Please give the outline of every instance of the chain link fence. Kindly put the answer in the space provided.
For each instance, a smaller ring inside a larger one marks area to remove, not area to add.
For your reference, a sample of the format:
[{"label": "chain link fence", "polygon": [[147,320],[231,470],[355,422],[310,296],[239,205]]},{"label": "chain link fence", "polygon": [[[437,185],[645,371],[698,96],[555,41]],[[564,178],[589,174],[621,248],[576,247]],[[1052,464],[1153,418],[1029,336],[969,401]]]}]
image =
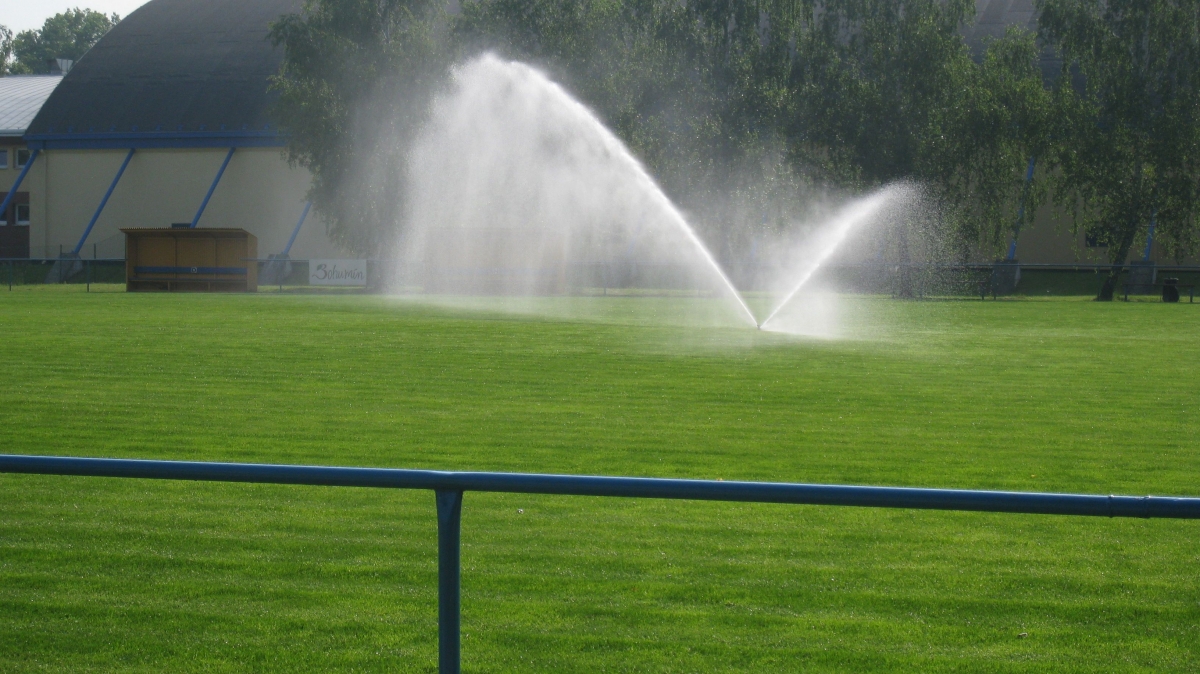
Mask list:
[{"label": "chain link fence", "polygon": [[[1107,265],[1085,264],[1012,264],[1006,263],[953,265],[905,264],[831,264],[813,279],[814,285],[827,291],[909,298],[986,298],[1010,295],[1095,295],[1111,268]],[[257,265],[260,292],[361,292],[407,294],[498,294],[491,282],[514,270],[480,269],[439,270],[438,276],[444,286],[432,287],[423,265],[391,260],[366,260],[366,282],[364,286],[338,287],[320,286],[310,282],[310,259],[269,258],[245,261]],[[719,294],[692,270],[668,265],[620,265],[590,264],[562,270],[516,270],[531,276],[554,275],[556,283],[542,284],[533,294],[590,296],[702,296]],[[126,265],[123,254],[103,258],[98,243],[90,252],[92,256],[55,255],[36,258],[0,258],[0,287],[15,288],[44,285],[83,286],[87,291],[98,285],[107,290],[125,289]],[[1130,264],[1122,273],[1122,295],[1158,295],[1164,282],[1177,283],[1186,298],[1200,282],[1200,266],[1159,266],[1148,280],[1136,275],[1141,270]],[[767,291],[749,284],[742,291]],[[446,278],[456,281],[445,287]]]}]

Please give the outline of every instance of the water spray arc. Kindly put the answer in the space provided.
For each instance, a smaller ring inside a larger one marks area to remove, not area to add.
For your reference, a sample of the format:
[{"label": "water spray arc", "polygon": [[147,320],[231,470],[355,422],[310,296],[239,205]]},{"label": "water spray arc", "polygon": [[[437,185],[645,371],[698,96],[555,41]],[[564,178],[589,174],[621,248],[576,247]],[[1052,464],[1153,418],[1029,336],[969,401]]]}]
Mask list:
[{"label": "water spray arc", "polygon": [[587,108],[571,97],[557,85],[550,83],[588,122],[594,131],[602,136],[612,152],[622,162],[644,187],[650,196],[663,211],[669,214],[669,218],[680,230],[707,264],[711,271],[716,274],[729,294],[736,302],[751,324],[760,328],[759,322],[739,292],[695,231],[642,165],[628,150],[621,141],[598,120]]},{"label": "water spray arc", "polygon": [[[708,250],[700,240],[695,232],[676,211],[677,221],[702,256],[706,260],[728,290],[731,296],[737,303],[752,325],[759,329],[761,325],[741,295]],[[675,210],[672,204],[671,209]]]},{"label": "water spray arc", "polygon": [[759,324],[745,301],[690,224],[634,155],[588,108],[538,70],[487,53],[454,69],[449,88],[433,102],[429,122],[418,138],[411,156],[406,236],[400,257],[425,271],[421,283],[427,295],[518,295],[563,294],[567,275],[587,279],[591,269],[641,265],[678,270],[692,289],[711,289],[730,298],[739,323]]},{"label": "water spray arc", "polygon": [[815,258],[807,265],[793,284],[790,290],[761,323],[759,329],[770,330],[769,325],[785,307],[789,305],[802,288],[806,286],[820,268],[835,254],[852,232],[879,214],[883,208],[894,203],[905,195],[909,188],[902,185],[894,185],[882,189],[871,195],[855,201],[841,209],[828,226],[829,230],[821,241]]},{"label": "water spray arc", "polygon": [[[760,322],[701,237],[637,158],[593,112],[541,72],[525,64],[484,54],[453,69],[448,87],[432,101],[429,118],[413,144],[409,164],[404,234],[398,257],[409,269],[420,270],[409,285],[421,287],[427,302],[458,303],[483,296],[508,296],[519,300],[489,301],[481,309],[523,312],[554,311],[546,301],[532,298],[616,287],[671,293],[687,290],[687,297],[716,295],[718,302],[679,303],[673,309],[723,325],[805,334],[804,329],[793,330],[781,314],[856,230],[914,190],[910,185],[896,184],[849,203],[818,228],[800,258],[789,245],[776,248],[793,258],[772,260],[773,287],[783,298]],[[803,315],[806,323],[819,323],[827,303]]]}]

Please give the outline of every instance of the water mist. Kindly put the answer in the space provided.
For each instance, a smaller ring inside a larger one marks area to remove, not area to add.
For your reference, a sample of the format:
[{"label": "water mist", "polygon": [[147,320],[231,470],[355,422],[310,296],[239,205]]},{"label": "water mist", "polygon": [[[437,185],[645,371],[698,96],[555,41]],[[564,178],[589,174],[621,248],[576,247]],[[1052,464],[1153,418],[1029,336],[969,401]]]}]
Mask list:
[{"label": "water mist", "polygon": [[778,246],[785,251],[786,258],[777,264],[774,286],[779,292],[780,298],[760,326],[763,330],[818,336],[832,336],[836,333],[833,301],[828,293],[810,292],[808,296],[801,297],[803,291],[812,291],[814,277],[843,249],[854,234],[863,234],[867,225],[876,225],[896,216],[915,202],[919,191],[911,184],[897,183],[849,202],[816,227],[812,236],[798,246]]},{"label": "water mist", "polygon": [[727,320],[758,326],[755,317],[690,225],[628,149],[588,109],[534,67],[485,54],[453,70],[449,89],[434,101],[429,122],[416,141],[410,165],[407,223],[400,256],[410,268],[421,270],[416,281],[433,299],[463,295],[533,296],[563,294],[570,288],[646,287],[725,297]]}]

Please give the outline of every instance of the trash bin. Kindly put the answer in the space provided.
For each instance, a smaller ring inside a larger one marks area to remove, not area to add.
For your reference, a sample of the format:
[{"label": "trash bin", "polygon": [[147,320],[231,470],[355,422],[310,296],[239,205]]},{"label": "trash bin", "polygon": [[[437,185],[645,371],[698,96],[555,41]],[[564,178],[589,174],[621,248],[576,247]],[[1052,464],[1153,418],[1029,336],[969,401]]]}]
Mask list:
[{"label": "trash bin", "polygon": [[1162,298],[1163,302],[1174,303],[1179,302],[1180,296],[1178,286],[1178,278],[1166,278],[1163,282]]}]

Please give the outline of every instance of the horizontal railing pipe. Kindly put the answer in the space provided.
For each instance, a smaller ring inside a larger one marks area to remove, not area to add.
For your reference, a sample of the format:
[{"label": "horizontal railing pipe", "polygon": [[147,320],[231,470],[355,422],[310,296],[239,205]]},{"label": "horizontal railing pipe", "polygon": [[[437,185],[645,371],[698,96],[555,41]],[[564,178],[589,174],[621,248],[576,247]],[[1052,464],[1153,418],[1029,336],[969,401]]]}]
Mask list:
[{"label": "horizontal railing pipe", "polygon": [[478,472],[146,460],[50,456],[0,455],[0,473],[11,473],[180,480],[433,490],[437,507],[439,563],[439,673],[460,674],[460,531],[462,498],[465,491],[560,495],[682,499],[771,503],[1119,517],[1200,519],[1200,498],[1039,493],[678,479]]},{"label": "horizontal railing pipe", "polygon": [[558,495],[626,497],[949,510],[1116,517],[1200,519],[1200,498],[1068,494],[758,482],[652,478],[422,470],[92,458],[48,456],[0,455],[0,472],[88,476],[385,488],[520,493]]}]

